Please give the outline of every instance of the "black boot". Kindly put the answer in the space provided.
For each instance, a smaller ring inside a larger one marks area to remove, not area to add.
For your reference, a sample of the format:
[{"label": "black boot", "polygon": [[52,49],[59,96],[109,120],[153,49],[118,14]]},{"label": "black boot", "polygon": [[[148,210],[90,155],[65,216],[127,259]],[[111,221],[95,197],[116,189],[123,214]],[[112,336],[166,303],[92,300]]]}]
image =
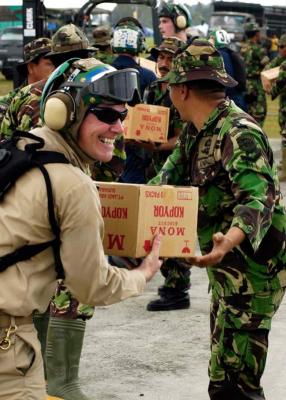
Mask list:
[{"label": "black boot", "polygon": [[158,292],[161,298],[152,301],[148,303],[147,308],[148,311],[165,311],[182,309],[186,309],[190,308],[190,300],[189,291],[186,289],[181,290],[172,288],[169,288],[162,286],[158,288]]}]

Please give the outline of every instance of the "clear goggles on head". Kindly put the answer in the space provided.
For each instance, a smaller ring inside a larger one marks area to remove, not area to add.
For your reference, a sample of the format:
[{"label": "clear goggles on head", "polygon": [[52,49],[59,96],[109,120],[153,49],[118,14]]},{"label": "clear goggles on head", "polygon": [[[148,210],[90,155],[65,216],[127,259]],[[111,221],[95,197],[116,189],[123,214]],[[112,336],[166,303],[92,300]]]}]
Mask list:
[{"label": "clear goggles on head", "polygon": [[141,101],[138,85],[139,87],[138,77],[139,73],[136,69],[129,69],[117,70],[102,76],[95,81],[86,83],[76,82],[66,82],[62,84],[62,88],[72,87],[80,89],[79,93],[81,97],[88,95],[98,96],[103,98],[113,100],[118,103],[126,103],[133,105]]}]

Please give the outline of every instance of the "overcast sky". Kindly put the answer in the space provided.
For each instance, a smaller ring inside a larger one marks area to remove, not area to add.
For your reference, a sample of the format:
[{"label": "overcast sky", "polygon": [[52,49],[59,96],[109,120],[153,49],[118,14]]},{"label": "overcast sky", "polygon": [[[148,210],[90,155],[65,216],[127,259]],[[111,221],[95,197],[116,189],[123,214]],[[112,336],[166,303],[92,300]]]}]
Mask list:
[{"label": "overcast sky", "polygon": [[[88,0],[44,0],[44,4],[49,8],[78,8],[82,6]],[[285,0],[253,0],[249,1],[243,1],[245,2],[254,3],[258,3],[264,5],[270,5],[285,6],[286,4]],[[0,5],[11,5],[22,4],[22,0],[0,0]],[[184,3],[192,5],[197,3],[199,1],[195,0],[184,0],[183,3]],[[207,4],[211,2],[208,0],[201,0],[202,4]],[[175,1],[178,3],[181,1]]]}]

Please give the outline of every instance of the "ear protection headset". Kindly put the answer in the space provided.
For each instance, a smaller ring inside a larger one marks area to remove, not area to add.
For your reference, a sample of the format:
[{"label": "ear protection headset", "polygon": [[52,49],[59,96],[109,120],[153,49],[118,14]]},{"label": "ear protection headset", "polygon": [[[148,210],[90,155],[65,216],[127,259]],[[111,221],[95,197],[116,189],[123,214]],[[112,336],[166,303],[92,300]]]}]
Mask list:
[{"label": "ear protection headset", "polygon": [[173,4],[175,15],[174,19],[174,23],[177,28],[181,30],[187,28],[189,24],[188,25],[188,20],[185,13],[182,10],[180,6]]},{"label": "ear protection headset", "polygon": [[[53,130],[59,130],[67,128],[74,122],[76,115],[76,102],[72,92],[73,88],[64,88],[57,90],[53,90],[53,88],[58,87],[65,81],[64,74],[70,69],[73,62],[78,60],[76,57],[65,62],[56,69],[50,77],[47,82],[44,89],[41,102],[41,116],[46,125]],[[68,80],[70,82],[79,71],[77,68],[71,75]]]},{"label": "ear protection headset", "polygon": [[56,91],[51,93],[47,99],[45,103],[44,112],[43,117],[46,125],[51,129],[56,131],[64,129],[69,127],[74,122],[75,118],[76,109],[75,102],[72,96],[68,92],[62,91]]},{"label": "ear protection headset", "polygon": [[191,25],[191,16],[190,12],[186,6],[182,4],[173,4],[162,2],[158,9],[158,14],[159,18],[162,17],[166,17],[171,18],[175,26],[176,30],[181,30],[185,29],[189,26]]}]

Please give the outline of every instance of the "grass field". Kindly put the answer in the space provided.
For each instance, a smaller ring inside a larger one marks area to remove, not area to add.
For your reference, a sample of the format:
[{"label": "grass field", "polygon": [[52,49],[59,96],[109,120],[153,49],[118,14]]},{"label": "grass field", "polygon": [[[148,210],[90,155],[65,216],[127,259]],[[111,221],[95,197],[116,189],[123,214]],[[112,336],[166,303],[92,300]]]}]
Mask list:
[{"label": "grass field", "polygon": [[2,74],[0,72],[0,96],[4,95],[10,91],[13,87],[13,85],[12,81],[6,80]]},{"label": "grass field", "polygon": [[273,101],[271,100],[270,96],[267,96],[267,116],[264,125],[264,129],[267,134],[270,138],[280,138],[280,129],[278,121],[278,116],[279,100],[278,98]]},{"label": "grass field", "polygon": [[[278,99],[274,100],[276,101],[271,101],[270,97],[268,95],[267,98],[267,117],[264,125],[264,129],[267,134],[270,138],[280,138],[280,133],[279,135],[280,130],[278,122]],[[5,94],[9,92],[12,88],[13,86],[12,81],[5,80],[5,79],[1,73],[0,74],[0,96]]]}]

